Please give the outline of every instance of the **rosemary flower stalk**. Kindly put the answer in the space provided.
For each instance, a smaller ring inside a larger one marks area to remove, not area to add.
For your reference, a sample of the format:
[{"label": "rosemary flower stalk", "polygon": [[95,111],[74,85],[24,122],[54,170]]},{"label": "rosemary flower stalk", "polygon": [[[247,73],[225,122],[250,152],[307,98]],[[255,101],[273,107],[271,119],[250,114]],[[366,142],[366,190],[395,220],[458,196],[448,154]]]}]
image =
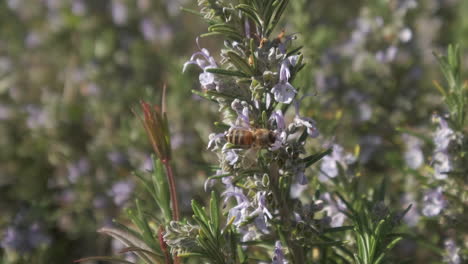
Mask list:
[{"label": "rosemary flower stalk", "polygon": [[[312,219],[315,210],[296,210],[312,206],[304,205],[296,198],[300,195],[292,192],[302,189],[297,186],[306,186],[308,182],[304,170],[331,151],[326,151],[322,153],[306,156],[304,145],[308,139],[318,137],[318,132],[315,121],[300,114],[299,88],[293,85],[294,79],[304,65],[300,47],[293,47],[294,35],[287,35],[284,30],[272,37],[275,27],[289,2],[284,1],[260,1],[240,2],[236,5],[210,1],[200,1],[201,13],[211,26],[208,33],[201,36],[216,34],[225,37],[224,47],[221,51],[221,59],[218,63],[207,49],[201,48],[197,38],[198,49],[186,63],[183,70],[187,70],[189,65],[195,65],[203,71],[198,75],[202,91],[193,92],[217,104],[224,119],[217,124],[225,130],[210,134],[208,148],[216,153],[220,159],[217,174],[207,180],[207,186],[213,184],[214,179],[220,179],[225,188],[222,194],[227,211],[227,219],[239,237],[241,243],[251,241],[264,241],[266,237],[277,240],[275,252],[274,263],[287,263],[288,258],[294,263],[305,263],[308,240],[303,238],[317,231]],[[296,113],[293,120],[286,119],[285,114],[290,108],[294,108]],[[293,232],[300,233],[301,239],[288,235]],[[283,253],[280,244],[287,248]]]}]

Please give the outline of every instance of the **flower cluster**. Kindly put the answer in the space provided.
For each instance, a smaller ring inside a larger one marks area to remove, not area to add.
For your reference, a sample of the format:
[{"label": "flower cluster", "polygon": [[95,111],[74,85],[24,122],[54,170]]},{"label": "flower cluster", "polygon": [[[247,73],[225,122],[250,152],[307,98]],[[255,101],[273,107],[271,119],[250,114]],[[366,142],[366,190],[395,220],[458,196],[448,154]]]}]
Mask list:
[{"label": "flower cluster", "polygon": [[435,147],[433,157],[434,165],[434,178],[437,180],[442,180],[447,179],[449,173],[452,169],[452,164],[450,160],[450,155],[449,151],[450,143],[456,140],[456,135],[452,129],[448,125],[446,120],[439,116],[434,117],[436,118],[438,125],[437,130],[435,131],[433,139]]},{"label": "flower cluster", "polygon": [[422,149],[423,144],[422,140],[414,136],[412,136],[408,134],[403,134],[402,137],[405,142],[405,147],[404,158],[407,166],[412,169],[417,169],[421,167],[423,165],[424,161],[424,155]]},{"label": "flower cluster", "polygon": [[13,222],[10,226],[6,228],[4,237],[1,242],[1,246],[7,250],[12,250],[18,252],[22,254],[27,254],[43,246],[51,243],[51,238],[47,231],[42,222],[37,220],[31,219],[30,211],[23,209],[18,212],[18,213],[15,217]]},{"label": "flower cluster", "polygon": [[339,174],[339,167],[346,171],[349,165],[353,164],[357,158],[353,154],[349,153],[345,153],[343,147],[337,144],[334,144],[332,154],[324,157],[321,163],[320,169],[319,180],[323,182],[327,181],[331,178],[336,178]]}]

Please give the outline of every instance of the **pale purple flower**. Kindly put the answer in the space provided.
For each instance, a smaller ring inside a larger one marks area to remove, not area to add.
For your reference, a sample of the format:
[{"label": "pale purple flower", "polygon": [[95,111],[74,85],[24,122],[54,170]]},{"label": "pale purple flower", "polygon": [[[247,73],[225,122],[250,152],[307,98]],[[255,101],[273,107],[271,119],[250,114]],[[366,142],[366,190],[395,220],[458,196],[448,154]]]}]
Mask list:
[{"label": "pale purple flower", "polygon": [[244,101],[240,101],[239,99],[235,99],[231,104],[231,108],[237,113],[238,117],[236,121],[236,126],[239,126],[245,128],[250,128],[249,111],[248,104]]},{"label": "pale purple flower", "polygon": [[324,157],[322,160],[320,168],[319,180],[323,182],[327,181],[331,178],[337,177],[339,173],[338,164],[339,164],[345,169],[351,164],[355,162],[357,158],[353,155],[344,151],[343,147],[337,144],[333,144],[333,149],[331,154]]},{"label": "pale purple flower", "polygon": [[147,17],[147,18],[142,19],[140,22],[140,31],[143,35],[144,39],[150,42],[152,42],[167,43],[173,36],[173,32],[172,28],[168,25],[159,23],[160,24],[155,24],[155,23],[152,19]]},{"label": "pale purple flower", "polygon": [[428,216],[426,217],[431,217],[439,215],[443,209],[447,206],[447,202],[442,192],[442,187],[438,187],[438,188],[430,190],[426,192],[423,198],[423,206],[422,211],[423,215]]},{"label": "pale purple flower", "polygon": [[127,201],[128,201],[131,196],[132,193],[135,186],[135,184],[131,181],[119,181],[113,185],[110,191],[109,190],[109,195],[113,197],[114,203],[118,206],[122,206]]},{"label": "pale purple flower", "polygon": [[268,219],[272,219],[273,217],[267,207],[266,196],[266,192],[262,191],[262,192],[257,192],[255,201],[257,205],[253,212],[249,214],[249,217],[256,217],[254,221],[254,222],[256,226],[261,232],[265,233],[269,233],[268,226]]},{"label": "pale purple flower", "polygon": [[220,148],[224,143],[225,133],[221,133],[215,134],[216,133],[211,133],[209,136],[209,140],[208,144],[207,149],[214,151]]},{"label": "pale purple flower", "polygon": [[282,246],[280,241],[276,241],[275,245],[274,254],[272,260],[272,264],[287,264],[288,262],[283,251]]},{"label": "pale purple flower", "polygon": [[118,25],[123,25],[127,23],[128,17],[128,10],[126,5],[120,0],[112,0],[111,5],[111,11],[113,22]]},{"label": "pale purple flower", "polygon": [[145,18],[140,21],[140,30],[147,41],[155,41],[158,37],[157,30],[154,23],[153,22],[150,18]]},{"label": "pale purple flower", "polygon": [[276,131],[279,132],[284,131],[286,127],[285,123],[284,116],[281,110],[278,110],[274,112],[270,118],[270,121],[273,121],[276,125]]},{"label": "pale purple flower", "polygon": [[97,209],[103,209],[108,207],[110,202],[107,196],[100,194],[98,194],[93,200],[93,207]]},{"label": "pale purple flower", "polygon": [[404,154],[404,158],[408,167],[412,169],[417,169],[421,167],[423,163],[424,159],[421,149],[417,148],[411,148],[413,149],[408,149]]},{"label": "pale purple flower", "polygon": [[325,156],[322,160],[320,168],[319,180],[323,182],[328,180],[328,178],[334,178],[339,175],[338,174],[339,172],[336,158],[332,156]]},{"label": "pale purple flower", "polygon": [[295,175],[293,183],[291,184],[290,193],[291,198],[299,198],[303,191],[307,189],[308,180],[305,174],[305,163],[301,163],[295,166],[294,165],[294,169]]},{"label": "pale purple flower", "polygon": [[449,148],[450,142],[456,139],[456,136],[454,132],[448,125],[446,120],[439,116],[435,116],[435,119],[438,121],[439,125],[433,136],[434,145],[435,145],[433,161],[434,171],[434,178],[438,180],[443,180],[447,178],[449,173],[452,169],[448,147]]},{"label": "pale purple flower", "polygon": [[413,36],[411,29],[410,29],[406,27],[399,32],[399,37],[400,41],[404,43],[409,42],[412,38],[412,34]]},{"label": "pale purple flower", "polygon": [[460,248],[458,247],[453,239],[448,239],[444,242],[445,250],[445,254],[443,259],[444,263],[453,264],[460,264],[462,260],[459,254],[460,250]]},{"label": "pale purple flower", "polygon": [[[267,109],[269,109],[271,105],[272,101],[272,98],[270,93],[266,93],[265,98],[265,105]],[[258,106],[257,108],[259,108]]]},{"label": "pale purple flower", "polygon": [[434,134],[433,139],[435,146],[435,152],[447,150],[450,143],[454,138],[455,140],[455,135],[453,131],[448,125],[447,121],[445,120],[441,117],[435,117],[438,119],[439,125],[439,126]]},{"label": "pale purple flower", "polygon": [[292,102],[297,92],[295,88],[289,83],[289,79],[291,75],[289,68],[291,66],[296,66],[298,57],[296,56],[292,56],[283,60],[280,66],[279,77],[279,82],[273,87],[271,91],[273,94],[276,101],[282,103],[288,104]]},{"label": "pale purple flower", "polygon": [[127,156],[125,153],[118,151],[112,151],[106,154],[109,161],[111,161],[112,165],[117,166],[121,166],[129,163]]},{"label": "pale purple flower", "polygon": [[274,86],[271,91],[273,94],[276,101],[281,103],[290,104],[294,97],[297,92],[295,88],[288,82],[280,82]]},{"label": "pale purple flower", "polygon": [[291,75],[289,67],[292,67],[296,65],[297,64],[298,56],[296,55],[287,58],[283,60],[280,66],[279,76],[279,80],[282,82],[288,82]]},{"label": "pale purple flower", "polygon": [[199,77],[199,81],[202,86],[203,87],[207,89],[216,89],[215,76],[213,73],[208,72],[204,71],[206,72],[200,73]]},{"label": "pale purple flower", "polygon": [[139,167],[139,170],[144,171],[151,172],[153,169],[153,161],[151,157],[149,155],[144,161]]},{"label": "pale purple flower", "polygon": [[21,209],[15,217],[11,225],[7,227],[4,233],[4,236],[0,244],[1,247],[10,250],[16,251],[19,253],[24,254],[29,253],[43,245],[47,245],[51,243],[51,237],[47,233],[45,229],[42,224],[37,221],[31,221],[28,217],[29,213]]},{"label": "pale purple flower", "polygon": [[42,245],[46,245],[50,243],[51,239],[50,237],[37,222],[27,226],[21,227],[15,227],[11,226],[6,229],[5,236],[0,245],[4,248],[16,251],[22,253],[27,253],[32,251],[38,248]]},{"label": "pale purple flower", "polygon": [[450,158],[448,154],[444,152],[436,152],[434,156],[434,178],[438,180],[442,180],[447,179],[448,175],[448,174],[452,169]]},{"label": "pale purple flower", "polygon": [[79,16],[84,16],[87,10],[86,6],[83,0],[73,0],[72,3],[71,9],[73,14]]},{"label": "pale purple flower", "polygon": [[316,122],[312,119],[307,117],[301,117],[297,115],[296,116],[294,119],[294,125],[297,127],[302,127],[306,128],[306,130],[309,136],[313,138],[318,137],[319,133],[319,132],[316,126]]},{"label": "pale purple flower", "polygon": [[303,117],[299,115],[300,102],[306,97],[311,95],[307,94],[301,98],[297,100],[294,100],[295,114],[294,122],[292,125],[296,127],[302,127],[306,128],[306,130],[309,136],[313,138],[318,137],[319,133],[319,132],[316,126],[316,122],[312,119],[308,117]]},{"label": "pale purple flower", "polygon": [[407,166],[412,169],[417,169],[421,167],[423,165],[424,161],[424,156],[421,148],[423,141],[418,138],[414,136],[412,136],[408,134],[403,134],[402,137],[405,143],[405,147],[406,149],[404,153],[404,158]]},{"label": "pale purple flower", "polygon": [[303,163],[299,163],[301,164],[296,165],[294,169],[296,174],[296,182],[301,185],[307,185],[308,183],[307,177],[305,175],[305,164]]},{"label": "pale purple flower", "polygon": [[218,66],[214,58],[210,54],[208,50],[204,48],[200,48],[199,43],[197,37],[196,41],[200,51],[195,53],[191,56],[190,60],[185,63],[182,71],[185,72],[187,66],[191,64],[195,64],[199,66],[203,71],[199,76],[199,80],[203,88],[211,90],[216,89],[215,75],[206,71],[206,69],[213,68],[217,68]]},{"label": "pale purple flower", "polygon": [[68,178],[71,183],[76,183],[80,177],[88,173],[90,169],[90,164],[88,159],[86,158],[80,158],[80,159],[74,162],[68,164],[67,167],[68,174],[67,175]]},{"label": "pale purple flower", "polygon": [[321,195],[321,200],[323,200],[325,204],[323,208],[324,211],[327,212],[327,215],[330,219],[331,220],[329,224],[332,227],[338,227],[342,226],[346,218],[346,215],[341,212],[346,210],[346,205],[339,199],[336,200],[331,197],[330,193],[325,193]]},{"label": "pale purple flower", "polygon": [[38,46],[42,43],[42,37],[39,33],[34,31],[30,31],[27,35],[25,41],[26,46],[29,48],[34,48]]},{"label": "pale purple flower", "polygon": [[297,182],[295,182],[291,184],[290,190],[290,194],[291,198],[295,199],[299,198],[302,193],[308,188],[307,184],[304,185]]},{"label": "pale purple flower", "polygon": [[235,192],[239,191],[239,188],[235,186],[232,182],[233,177],[231,176],[227,176],[229,177],[223,177],[222,179],[222,183],[226,186],[225,190],[226,188],[225,192]]},{"label": "pale purple flower", "polygon": [[26,111],[28,115],[26,122],[28,128],[32,129],[36,129],[48,127],[50,120],[47,112],[43,109],[37,106],[33,105],[30,105],[26,106]]},{"label": "pale purple flower", "polygon": [[228,149],[224,151],[223,150],[224,157],[227,162],[231,165],[234,165],[239,160],[239,156],[236,151],[237,150],[232,149]]},{"label": "pale purple flower", "polygon": [[390,46],[384,50],[378,51],[375,56],[377,60],[383,63],[385,63],[392,62],[395,58],[397,54],[398,50],[399,49],[395,46],[394,45]]},{"label": "pale purple flower", "polygon": [[20,8],[24,1],[25,0],[8,0],[6,1],[9,8],[13,10],[16,10]]},{"label": "pale purple flower", "polygon": [[275,141],[269,148],[270,151],[275,151],[281,148],[286,142],[287,137],[287,133],[284,131],[283,131],[278,134],[276,134],[275,139],[276,137]]},{"label": "pale purple flower", "polygon": [[285,132],[286,127],[283,114],[281,110],[276,110],[270,117],[270,121],[274,126],[275,124],[276,128],[274,131],[276,135],[275,140],[275,141],[269,149],[272,151],[278,150],[280,148],[285,144],[286,144],[287,135],[286,130]]},{"label": "pale purple flower", "polygon": [[[248,241],[257,237],[261,234],[265,234],[269,233],[268,226],[268,220],[274,218],[267,207],[266,192],[262,191],[257,193],[252,201],[245,195],[243,193],[242,189],[232,184],[232,176],[222,178],[222,182],[226,185],[226,189],[223,193],[225,205],[231,197],[236,198],[237,205],[229,209],[228,218],[230,220],[234,218],[233,224],[237,227],[242,236],[242,241]],[[251,227],[241,225],[249,219],[254,219],[253,223],[257,230],[262,233],[253,232]]]},{"label": "pale purple flower", "polygon": [[[241,242],[245,242],[254,240],[259,239],[261,235],[255,227],[251,225],[247,225],[249,226],[241,226],[237,228],[238,231],[241,236]],[[245,247],[247,246],[243,246],[243,248]]]},{"label": "pale purple flower", "polygon": [[234,216],[235,220],[234,219],[233,224],[237,227],[248,218],[248,209],[250,205],[250,203],[247,197],[243,194],[241,189],[236,187],[233,187],[231,191],[226,191],[221,195],[225,196],[224,203],[226,204],[229,199],[229,198],[233,197],[237,200],[237,205],[233,207],[229,210],[228,217],[229,220],[233,218]]},{"label": "pale purple flower", "polygon": [[372,117],[373,112],[372,107],[367,103],[363,102],[358,105],[359,115],[359,120],[362,121],[367,121],[371,119]]}]

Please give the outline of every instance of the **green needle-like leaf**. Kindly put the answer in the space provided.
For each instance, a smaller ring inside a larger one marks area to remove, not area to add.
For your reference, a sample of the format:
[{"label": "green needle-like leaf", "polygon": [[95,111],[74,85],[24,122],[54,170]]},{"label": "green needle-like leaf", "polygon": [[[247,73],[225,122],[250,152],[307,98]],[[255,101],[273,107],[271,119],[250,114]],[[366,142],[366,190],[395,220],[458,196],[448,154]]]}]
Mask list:
[{"label": "green needle-like leaf", "polygon": [[230,62],[240,71],[244,73],[249,76],[254,76],[254,73],[252,69],[246,61],[240,56],[236,53],[232,51],[228,51],[227,54],[228,57]]}]

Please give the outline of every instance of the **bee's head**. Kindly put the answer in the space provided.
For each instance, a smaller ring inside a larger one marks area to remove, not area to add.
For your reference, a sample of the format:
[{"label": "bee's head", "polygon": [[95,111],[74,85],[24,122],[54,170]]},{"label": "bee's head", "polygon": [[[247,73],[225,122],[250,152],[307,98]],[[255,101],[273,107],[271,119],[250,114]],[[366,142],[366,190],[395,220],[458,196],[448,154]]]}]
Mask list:
[{"label": "bee's head", "polygon": [[276,135],[273,131],[269,131],[268,136],[268,137],[270,144],[273,144],[276,140]]}]

